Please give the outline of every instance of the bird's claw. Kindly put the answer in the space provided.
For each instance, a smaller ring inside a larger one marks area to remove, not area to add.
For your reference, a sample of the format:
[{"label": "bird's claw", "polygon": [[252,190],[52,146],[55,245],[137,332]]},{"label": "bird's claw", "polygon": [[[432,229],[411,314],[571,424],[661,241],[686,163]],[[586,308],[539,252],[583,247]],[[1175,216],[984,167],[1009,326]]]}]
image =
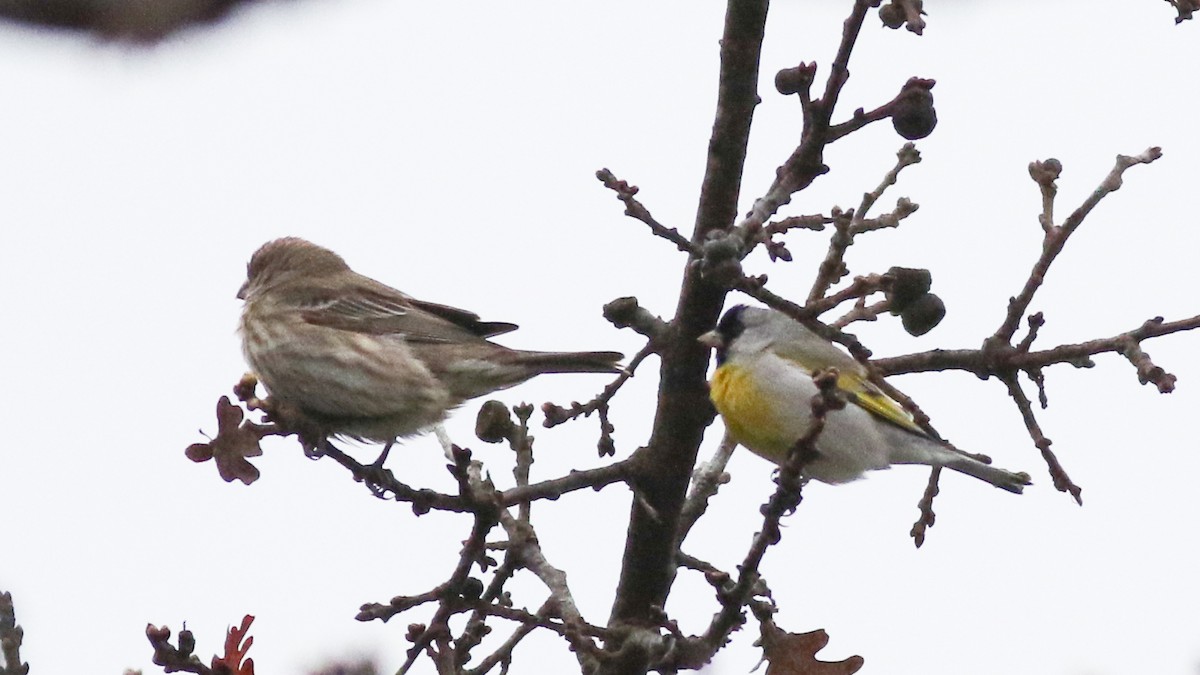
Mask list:
[{"label": "bird's claw", "polygon": [[394,474],[389,470],[383,467],[380,461],[364,467],[361,476],[362,481],[374,496],[381,499],[387,499],[388,492],[392,490],[392,486],[396,480]]}]

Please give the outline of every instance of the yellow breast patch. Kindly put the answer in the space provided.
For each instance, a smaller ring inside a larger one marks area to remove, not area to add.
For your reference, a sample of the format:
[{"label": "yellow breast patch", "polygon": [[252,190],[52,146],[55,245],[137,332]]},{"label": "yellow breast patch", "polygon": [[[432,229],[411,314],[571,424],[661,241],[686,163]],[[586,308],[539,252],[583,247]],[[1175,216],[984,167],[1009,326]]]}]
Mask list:
[{"label": "yellow breast patch", "polygon": [[765,458],[777,462],[782,460],[796,439],[787,431],[788,425],[781,424],[778,412],[778,406],[754,381],[748,370],[726,362],[716,370],[711,383],[710,396],[714,405],[722,416],[727,429],[739,443]]}]

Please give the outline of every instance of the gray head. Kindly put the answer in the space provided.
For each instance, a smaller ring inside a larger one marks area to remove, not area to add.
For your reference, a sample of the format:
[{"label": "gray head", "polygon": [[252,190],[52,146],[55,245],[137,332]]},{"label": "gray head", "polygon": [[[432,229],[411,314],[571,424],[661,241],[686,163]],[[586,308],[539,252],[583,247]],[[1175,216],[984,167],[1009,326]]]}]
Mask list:
[{"label": "gray head", "polygon": [[780,312],[769,309],[737,305],[727,310],[714,330],[702,337],[703,341],[716,349],[718,365],[722,364],[733,354],[750,354],[770,349],[778,354],[803,361],[814,361],[822,365],[832,365],[844,369],[857,369],[861,367],[848,355],[800,323]]},{"label": "gray head", "polygon": [[247,278],[238,293],[238,298],[245,300],[281,283],[295,279],[309,279],[349,271],[349,267],[339,255],[330,250],[297,237],[286,237],[264,243],[253,255],[247,266]]}]

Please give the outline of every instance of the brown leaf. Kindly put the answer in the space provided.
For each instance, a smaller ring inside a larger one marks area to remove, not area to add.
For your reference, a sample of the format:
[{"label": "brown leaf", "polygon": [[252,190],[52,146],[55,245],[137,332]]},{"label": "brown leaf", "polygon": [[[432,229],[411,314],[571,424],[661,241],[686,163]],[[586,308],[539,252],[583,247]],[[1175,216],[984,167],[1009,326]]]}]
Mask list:
[{"label": "brown leaf", "polygon": [[262,452],[260,445],[261,433],[251,425],[243,424],[244,413],[241,407],[233,404],[227,396],[222,396],[217,403],[218,434],[208,443],[193,444],[185,449],[185,455],[194,462],[202,462],[214,459],[221,477],[227,482],[239,480],[248,485],[259,479],[260,471],[245,459],[249,457],[260,456]]},{"label": "brown leaf", "polygon": [[211,669],[216,673],[229,673],[233,675],[254,675],[254,665],[253,660],[244,658],[246,653],[253,643],[253,637],[247,637],[248,630],[255,617],[251,615],[245,615],[240,627],[230,628],[225,641],[225,652],[223,657],[213,657]]},{"label": "brown leaf", "polygon": [[857,655],[838,662],[817,661],[816,653],[825,647],[830,639],[824,629],[800,634],[786,632],[779,628],[772,622],[762,622],[762,634],[760,642],[764,649],[764,658],[768,663],[765,675],[851,675],[859,671],[864,663],[864,659]]}]

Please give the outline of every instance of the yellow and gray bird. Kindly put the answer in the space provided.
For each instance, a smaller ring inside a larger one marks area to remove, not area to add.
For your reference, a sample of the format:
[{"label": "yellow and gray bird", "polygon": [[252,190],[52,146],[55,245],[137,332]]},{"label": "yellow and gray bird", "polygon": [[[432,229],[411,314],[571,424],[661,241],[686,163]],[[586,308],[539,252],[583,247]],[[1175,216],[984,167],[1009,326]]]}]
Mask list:
[{"label": "yellow and gray bird", "polygon": [[838,368],[837,386],[848,402],[844,409],[830,411],[815,445],[819,456],[802,467],[804,476],[832,485],[860,479],[866,471],[884,469],[893,464],[917,464],[941,466],[982,480],[1009,492],[1020,493],[1031,482],[1027,473],[1016,473],[986,464],[959,452],[924,432],[902,406],[868,381],[866,369],[852,357],[791,318],[777,311],[738,305],[725,312],[716,329],[701,337],[701,341],[716,349],[717,366],[711,382],[711,398],[734,440],[766,459],[780,465],[809,427],[812,418],[811,399],[819,391],[812,378],[814,372],[831,367]]},{"label": "yellow and gray bird", "polygon": [[324,436],[342,436],[385,443],[384,455],[375,463],[380,466],[393,441],[439,425],[448,412],[468,400],[515,385],[544,373],[615,373],[622,354],[615,352],[550,352],[513,350],[486,339],[517,329],[515,324],[483,321],[472,312],[420,300],[353,271],[337,253],[299,238],[291,237],[269,241],[254,253],[247,267],[247,278],[237,295],[244,303],[239,327],[246,361],[272,396],[296,410]]}]

